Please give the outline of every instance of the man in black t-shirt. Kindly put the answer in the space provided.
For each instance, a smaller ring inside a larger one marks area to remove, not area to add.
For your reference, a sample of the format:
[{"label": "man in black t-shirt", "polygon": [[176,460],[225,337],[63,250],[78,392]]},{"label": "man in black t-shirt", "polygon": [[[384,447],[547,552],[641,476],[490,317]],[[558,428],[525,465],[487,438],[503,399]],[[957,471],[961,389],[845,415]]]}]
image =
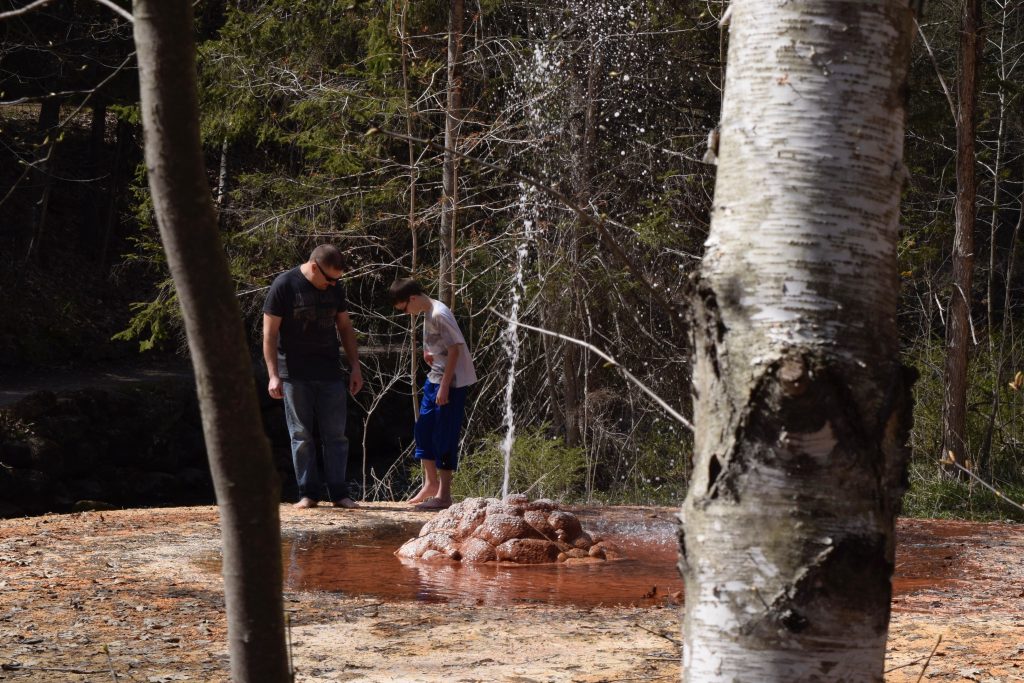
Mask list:
[{"label": "man in black t-shirt", "polygon": [[293,462],[301,499],[294,507],[315,508],[320,500],[321,486],[317,466],[314,427],[318,427],[323,446],[324,468],[329,499],[337,507],[354,508],[359,506],[348,496],[346,476],[349,447],[345,434],[346,416],[346,371],[342,363],[338,337],[349,365],[347,389],[354,396],[363,385],[355,334],[348,312],[344,288],[338,283],[342,273],[342,254],[333,245],[320,245],[313,250],[309,261],[278,276],[272,284],[264,306],[263,333],[263,352],[269,375],[268,392],[271,397],[284,399],[286,419],[290,434]]}]

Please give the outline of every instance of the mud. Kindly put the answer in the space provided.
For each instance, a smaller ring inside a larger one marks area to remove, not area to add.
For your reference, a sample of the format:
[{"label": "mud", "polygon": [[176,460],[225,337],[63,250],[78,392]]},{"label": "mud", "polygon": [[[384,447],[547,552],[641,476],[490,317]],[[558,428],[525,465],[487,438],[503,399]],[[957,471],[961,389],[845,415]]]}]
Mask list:
[{"label": "mud", "polygon": [[[301,512],[281,507],[286,559],[303,556],[302,571],[289,573],[285,596],[298,681],[446,681],[573,682],[679,680],[679,611],[668,583],[651,597],[643,579],[613,606],[536,596],[496,575],[478,577],[479,592],[460,596],[431,593],[421,580],[411,596],[365,594],[349,585],[321,583],[338,562],[324,554],[317,565],[312,556],[327,550],[326,538],[380,539],[382,529],[403,530],[430,517],[380,503],[355,512],[325,508]],[[228,681],[221,579],[211,566],[218,544],[217,516],[214,508],[180,508],[62,515],[0,521],[0,680],[41,682],[128,681]],[[926,670],[924,681],[1024,681],[1024,568],[1020,563],[1024,529],[1009,525],[901,519],[897,585],[887,665],[886,681],[916,681],[939,636],[944,636]],[[613,508],[589,521],[639,529],[671,523],[672,509]],[[379,559],[349,560],[349,577],[378,574],[378,583],[389,583]],[[603,577],[587,574],[563,581],[579,594],[602,595]],[[671,543],[656,551],[671,559]],[[522,577],[537,567],[516,567]],[[544,584],[534,576],[528,585]]]}]

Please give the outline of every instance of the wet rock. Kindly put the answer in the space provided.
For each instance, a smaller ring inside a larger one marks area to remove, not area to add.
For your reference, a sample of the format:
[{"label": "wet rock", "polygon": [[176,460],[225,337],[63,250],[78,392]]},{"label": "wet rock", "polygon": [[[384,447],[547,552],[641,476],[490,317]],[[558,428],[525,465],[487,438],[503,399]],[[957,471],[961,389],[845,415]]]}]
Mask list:
[{"label": "wet rock", "polygon": [[429,541],[424,535],[417,538],[411,539],[401,546],[396,553],[397,557],[412,559],[419,558],[427,551],[431,549]]},{"label": "wet rock", "polygon": [[422,527],[418,537],[409,540],[395,553],[400,557],[411,559],[460,561],[469,563],[506,562],[521,564],[537,564],[557,562],[598,562],[620,556],[611,544],[596,545],[592,537],[584,531],[575,515],[558,509],[551,501],[530,502],[523,496],[515,496],[503,501],[475,498],[462,501],[439,513]]},{"label": "wet rock", "polygon": [[552,511],[547,518],[549,524],[556,532],[560,540],[571,544],[582,534],[582,527],[575,515],[564,511]]},{"label": "wet rock", "polygon": [[497,560],[497,554],[494,546],[480,538],[469,538],[461,546],[462,561],[472,563],[480,563],[489,562]]},{"label": "wet rock", "polygon": [[429,548],[450,557],[458,551],[458,544],[450,534],[442,532],[434,532],[423,537],[427,542]]},{"label": "wet rock", "polygon": [[522,517],[525,511],[525,507],[510,505],[503,502],[496,501],[492,502],[489,500],[485,509],[488,516],[503,514],[504,515]]},{"label": "wet rock", "polygon": [[482,507],[465,512],[461,518],[456,529],[456,536],[462,539],[468,538],[479,528],[486,518],[486,511]]},{"label": "wet rock", "polygon": [[537,532],[521,517],[498,513],[500,514],[488,514],[484,521],[474,532],[474,536],[481,538],[495,546],[515,538],[532,538],[538,536]]},{"label": "wet rock", "polygon": [[593,541],[590,535],[586,531],[582,531],[572,542],[573,547],[588,550],[593,545]]},{"label": "wet rock", "polygon": [[598,541],[591,547],[590,552],[592,553],[595,548],[599,548],[602,550],[604,559],[619,559],[622,555],[621,550],[613,544],[607,541]]},{"label": "wet rock", "polygon": [[499,561],[513,562],[519,564],[539,564],[555,562],[560,554],[558,546],[554,543],[549,541],[536,539],[521,539],[517,538],[504,542],[496,547],[497,557]]},{"label": "wet rock", "polygon": [[461,521],[460,517],[448,514],[439,514],[424,525],[420,531],[419,536],[425,536],[434,532],[439,532],[443,531],[453,535],[455,534]]},{"label": "wet rock", "polygon": [[549,524],[547,511],[539,510],[528,510],[524,514],[524,520],[545,539],[553,541],[557,540],[557,534],[555,529]]},{"label": "wet rock", "polygon": [[529,498],[524,494],[510,494],[505,497],[503,502],[508,505],[525,508],[529,502]]}]

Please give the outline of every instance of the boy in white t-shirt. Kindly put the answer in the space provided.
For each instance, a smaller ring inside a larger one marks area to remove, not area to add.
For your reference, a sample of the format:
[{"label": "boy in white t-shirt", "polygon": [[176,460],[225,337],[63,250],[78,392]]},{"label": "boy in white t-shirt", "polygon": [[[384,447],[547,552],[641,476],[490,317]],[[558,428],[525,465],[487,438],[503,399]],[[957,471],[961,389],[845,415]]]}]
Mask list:
[{"label": "boy in white t-shirt", "polygon": [[388,291],[394,309],[412,316],[424,313],[424,358],[431,368],[424,386],[415,432],[416,449],[414,457],[422,463],[424,474],[424,485],[410,501],[419,510],[443,510],[451,505],[451,482],[458,465],[458,446],[468,389],[477,379],[470,351],[453,314],[446,305],[425,295],[420,284],[414,279],[395,280]]}]

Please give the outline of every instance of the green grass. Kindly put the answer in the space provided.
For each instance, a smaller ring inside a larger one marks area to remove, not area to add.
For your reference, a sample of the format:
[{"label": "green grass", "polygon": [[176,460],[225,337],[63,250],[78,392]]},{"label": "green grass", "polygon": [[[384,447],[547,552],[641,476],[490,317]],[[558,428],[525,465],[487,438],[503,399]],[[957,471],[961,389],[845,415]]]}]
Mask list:
[{"label": "green grass", "polygon": [[[1007,521],[1024,522],[1024,511],[1001,499],[977,482],[956,480],[945,476],[941,473],[937,464],[919,463],[912,465],[910,476],[911,485],[903,501],[903,516],[925,518],[960,519],[974,521]],[[1017,484],[1002,484],[996,482],[996,488],[1011,500],[1019,504],[1024,504],[1024,486]]]}]

